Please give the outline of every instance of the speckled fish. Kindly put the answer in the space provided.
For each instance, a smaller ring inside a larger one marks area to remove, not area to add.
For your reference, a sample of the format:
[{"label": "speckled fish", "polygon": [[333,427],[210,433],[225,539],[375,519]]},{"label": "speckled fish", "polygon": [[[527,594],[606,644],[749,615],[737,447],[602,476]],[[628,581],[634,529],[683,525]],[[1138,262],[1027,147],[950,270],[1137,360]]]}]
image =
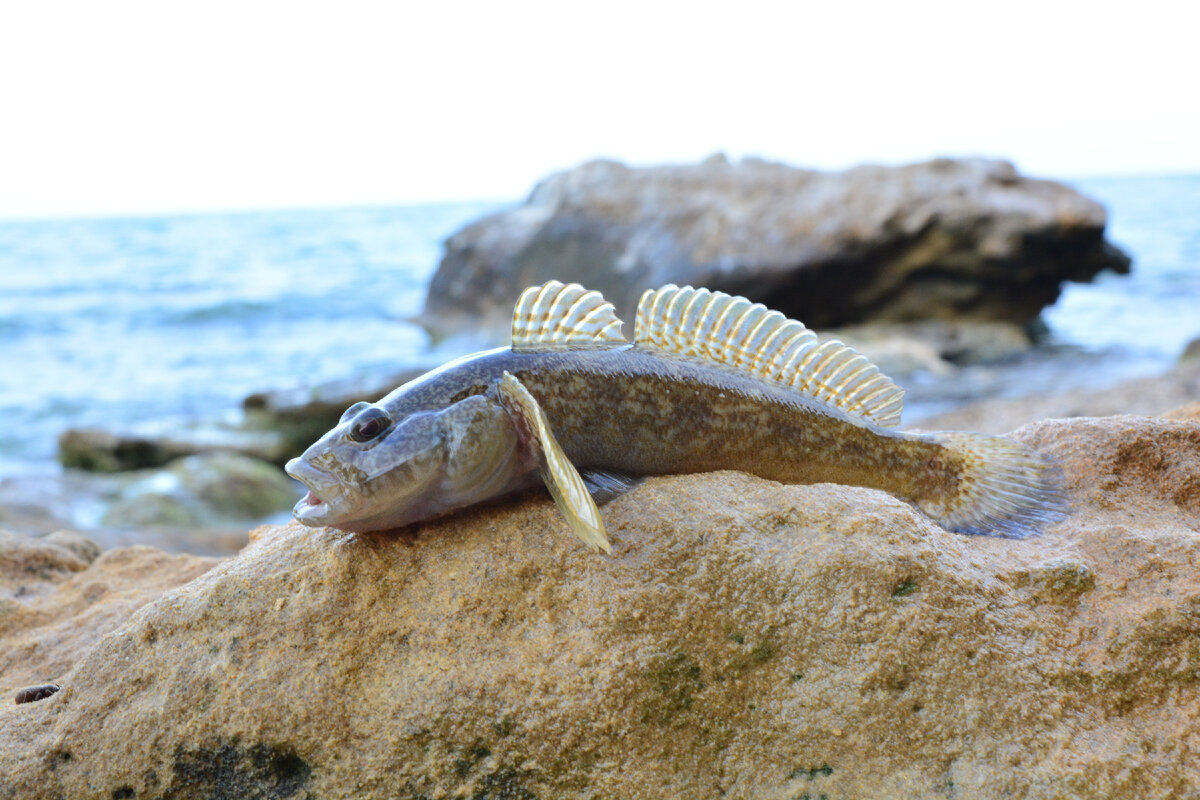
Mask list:
[{"label": "speckled fish", "polygon": [[612,552],[592,493],[618,493],[631,485],[631,477],[737,469],[783,483],[831,482],[879,489],[910,501],[948,531],[1022,537],[1063,516],[1061,473],[1024,445],[1005,438],[968,433],[909,433],[897,431],[904,392],[864,357],[836,340],[821,344],[806,326],[738,296],[672,285],[645,292],[638,306],[633,343],[624,338],[612,305],[597,292],[555,281],[525,290],[515,307],[511,346],[462,357],[401,386],[376,403],[355,403],[337,425],[286,467],[288,473],[311,489],[293,510],[301,523],[357,531],[390,530],[544,483],[574,532],[587,544]]}]

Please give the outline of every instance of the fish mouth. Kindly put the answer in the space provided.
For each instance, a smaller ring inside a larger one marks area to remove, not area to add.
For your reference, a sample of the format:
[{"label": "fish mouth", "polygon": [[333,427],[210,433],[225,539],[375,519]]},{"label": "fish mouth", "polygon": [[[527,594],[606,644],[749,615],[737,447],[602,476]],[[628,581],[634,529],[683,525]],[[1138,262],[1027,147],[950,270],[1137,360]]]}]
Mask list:
[{"label": "fish mouth", "polygon": [[329,512],[329,507],[324,501],[319,499],[310,489],[307,494],[299,501],[296,504],[293,509],[293,514],[295,518],[301,521],[315,520],[325,516]]},{"label": "fish mouth", "polygon": [[289,476],[303,484],[308,491],[295,505],[293,509],[293,515],[298,521],[308,524],[316,523],[330,515],[331,510],[329,501],[331,497],[321,498],[314,489],[313,484],[323,475],[305,463],[299,458],[294,458],[285,465],[285,471]]}]

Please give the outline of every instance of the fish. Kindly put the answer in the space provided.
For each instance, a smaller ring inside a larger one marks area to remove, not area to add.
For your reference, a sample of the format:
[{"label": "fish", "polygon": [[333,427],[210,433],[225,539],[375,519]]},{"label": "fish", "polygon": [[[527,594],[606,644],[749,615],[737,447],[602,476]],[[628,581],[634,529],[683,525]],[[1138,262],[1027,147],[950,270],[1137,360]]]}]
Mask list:
[{"label": "fish", "polygon": [[589,547],[612,553],[598,503],[628,491],[646,476],[736,470],[786,484],[836,483],[878,489],[907,501],[949,532],[1020,538],[1043,530],[1067,515],[1061,468],[1023,444],[1004,437],[965,432],[916,433],[898,430],[905,392],[864,356],[839,341],[822,342],[801,323],[747,299],[708,289],[670,284],[644,292],[637,309],[632,342],[626,339],[611,302],[579,285],[552,281],[524,290],[514,308],[510,346],[461,357],[400,386],[377,402],[350,405],[337,425],[286,466],[286,472],[309,490],[292,511],[301,524],[365,532],[402,528],[544,484],[574,534]]}]

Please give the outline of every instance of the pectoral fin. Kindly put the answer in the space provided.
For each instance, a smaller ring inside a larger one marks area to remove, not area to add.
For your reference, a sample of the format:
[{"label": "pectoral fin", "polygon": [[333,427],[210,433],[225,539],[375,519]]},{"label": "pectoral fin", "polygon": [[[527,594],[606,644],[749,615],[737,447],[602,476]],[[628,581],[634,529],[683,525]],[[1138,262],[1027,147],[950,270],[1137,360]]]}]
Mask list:
[{"label": "pectoral fin", "polygon": [[513,419],[525,443],[535,452],[541,476],[561,512],[566,518],[573,532],[586,544],[611,553],[611,547],[606,536],[603,521],[583,479],[554,438],[545,414],[535,399],[518,379],[506,371],[499,384],[499,396],[501,404]]}]

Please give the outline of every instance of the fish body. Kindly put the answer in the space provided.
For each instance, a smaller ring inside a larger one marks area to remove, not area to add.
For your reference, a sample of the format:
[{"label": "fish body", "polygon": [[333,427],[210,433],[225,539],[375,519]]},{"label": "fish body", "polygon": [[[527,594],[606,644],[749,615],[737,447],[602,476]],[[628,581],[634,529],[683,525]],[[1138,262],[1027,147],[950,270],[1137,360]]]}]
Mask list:
[{"label": "fish body", "polygon": [[669,286],[647,293],[639,309],[636,342],[625,342],[610,306],[596,293],[554,282],[526,290],[514,316],[514,345],[461,358],[404,385],[374,404],[356,404],[338,425],[288,466],[288,472],[312,489],[294,512],[303,523],[363,531],[400,527],[545,482],[577,534],[588,543],[608,549],[602,521],[589,495],[592,473],[626,477],[736,469],[785,483],[833,482],[879,489],[912,501],[946,528],[963,532],[1023,535],[1062,515],[1057,470],[1022,445],[1006,439],[975,434],[912,434],[891,429],[899,417],[901,391],[862,356],[837,342],[818,346],[810,330],[756,304],[719,293]]}]

